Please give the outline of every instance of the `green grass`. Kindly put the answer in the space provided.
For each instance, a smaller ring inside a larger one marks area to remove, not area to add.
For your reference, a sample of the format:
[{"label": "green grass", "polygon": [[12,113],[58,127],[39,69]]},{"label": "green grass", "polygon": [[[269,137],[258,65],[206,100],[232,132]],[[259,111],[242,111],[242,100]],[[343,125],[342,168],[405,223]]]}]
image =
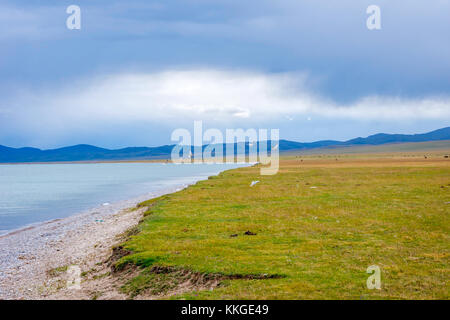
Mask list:
[{"label": "green grass", "polygon": [[[228,171],[176,193],[141,204],[150,206],[137,231],[124,245],[132,254],[121,259],[120,264],[134,263],[143,267],[144,272],[123,288],[134,296],[145,290],[158,290],[154,276],[147,271],[153,266],[173,266],[207,274],[240,275],[277,275],[283,277],[272,279],[245,279],[225,280],[217,289],[188,293],[176,297],[193,299],[449,299],[449,241],[450,185],[450,168],[447,163],[438,163],[434,166],[385,165],[381,167],[371,167],[370,163],[356,167],[303,167],[292,161],[284,161],[277,176],[260,176],[256,167]],[[382,290],[367,290],[366,283],[368,276],[366,270],[369,265],[378,265],[381,269]],[[255,187],[249,187],[252,180],[261,180]],[[252,236],[243,235],[247,231],[255,232]]]},{"label": "green grass", "polygon": [[290,155],[290,154],[299,155],[334,155],[338,154],[342,155],[351,154],[353,155],[358,154],[366,156],[372,153],[388,153],[392,155],[394,153],[416,153],[421,156],[430,153],[437,153],[441,155],[449,154],[450,144],[450,140],[443,140],[439,141],[416,142],[404,143],[394,143],[379,145],[366,145],[340,146],[326,147],[313,149],[288,151],[283,154]]},{"label": "green grass", "polygon": [[178,277],[178,273],[161,274],[157,274],[153,273],[148,270],[144,270],[141,274],[135,277],[129,281],[121,287],[121,291],[127,294],[132,298],[138,295],[143,291],[148,290],[152,294],[164,294],[173,289],[179,284],[181,283],[183,279]]},{"label": "green grass", "polygon": [[68,266],[62,266],[54,268],[53,268],[47,271],[47,274],[52,277],[55,277],[63,273],[67,272],[68,268]]}]

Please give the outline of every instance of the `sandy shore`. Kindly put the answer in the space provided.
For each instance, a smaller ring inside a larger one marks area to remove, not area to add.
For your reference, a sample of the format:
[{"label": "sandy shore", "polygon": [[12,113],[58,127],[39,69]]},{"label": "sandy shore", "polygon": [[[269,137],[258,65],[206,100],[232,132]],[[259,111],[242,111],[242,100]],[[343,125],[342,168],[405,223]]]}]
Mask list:
[{"label": "sandy shore", "polygon": [[[67,218],[51,221],[12,232],[6,235],[0,236],[0,299],[59,299],[74,298],[79,299],[90,298],[84,290],[67,290],[66,271],[68,266],[75,265],[84,273],[93,270],[110,256],[112,247],[125,239],[120,235],[138,223],[145,209],[131,210],[136,204],[145,200],[182,189],[184,185],[113,204],[106,204],[100,207]],[[111,298],[122,298],[119,293],[111,292]]]}]

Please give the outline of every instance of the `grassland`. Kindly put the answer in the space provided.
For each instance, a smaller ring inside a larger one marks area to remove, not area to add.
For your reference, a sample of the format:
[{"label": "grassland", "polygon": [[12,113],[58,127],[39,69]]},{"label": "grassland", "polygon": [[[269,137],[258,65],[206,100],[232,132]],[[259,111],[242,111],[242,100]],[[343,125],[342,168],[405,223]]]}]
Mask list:
[{"label": "grassland", "polygon": [[[117,261],[118,268],[131,265],[140,266],[140,274],[123,286],[122,290],[134,296],[146,291],[165,293],[170,286],[176,286],[176,279],[171,278],[167,283],[160,279],[156,281],[152,267],[173,267],[177,270],[190,270],[196,274],[224,276],[213,290],[197,290],[163,297],[174,299],[448,299],[449,295],[450,203],[450,160],[443,157],[443,151],[424,158],[423,154],[385,156],[308,156],[291,155],[282,159],[278,175],[260,177],[258,166],[228,171],[192,186],[182,191],[143,203],[149,209],[135,233],[123,246],[132,253]],[[370,290],[366,288],[367,268],[370,264],[381,267],[382,290]],[[251,188],[250,183],[256,180],[261,181]],[[244,235],[248,231],[256,235]],[[187,273],[179,271],[184,278]]]},{"label": "grassland", "polygon": [[403,155],[411,155],[415,156],[419,153],[425,154],[429,153],[436,154],[436,153],[449,152],[450,148],[450,140],[443,140],[439,141],[416,142],[402,143],[393,143],[380,145],[340,146],[328,147],[288,152],[292,155],[308,155],[317,156],[318,154],[325,155],[344,155],[349,154],[354,155],[358,154],[366,157],[370,155],[374,155],[378,157],[383,154],[389,157]]}]

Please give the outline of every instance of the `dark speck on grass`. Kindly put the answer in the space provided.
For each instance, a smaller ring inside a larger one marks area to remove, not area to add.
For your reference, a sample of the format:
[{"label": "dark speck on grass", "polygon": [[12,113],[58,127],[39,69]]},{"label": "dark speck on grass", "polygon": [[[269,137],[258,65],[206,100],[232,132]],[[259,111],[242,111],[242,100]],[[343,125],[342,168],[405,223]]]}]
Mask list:
[{"label": "dark speck on grass", "polygon": [[231,234],[230,237],[237,237],[239,235],[237,234]]},{"label": "dark speck on grass", "polygon": [[243,234],[246,235],[255,235],[257,234],[250,231],[247,231]]}]

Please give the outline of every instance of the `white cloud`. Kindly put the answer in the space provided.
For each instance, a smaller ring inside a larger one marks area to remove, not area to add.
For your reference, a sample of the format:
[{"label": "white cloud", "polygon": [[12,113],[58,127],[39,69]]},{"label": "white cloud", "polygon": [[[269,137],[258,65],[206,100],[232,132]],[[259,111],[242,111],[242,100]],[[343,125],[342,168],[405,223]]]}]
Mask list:
[{"label": "white cloud", "polygon": [[[372,134],[380,131],[366,126],[368,122],[382,124],[380,128],[392,132],[413,123],[422,124],[425,130],[447,125],[450,118],[450,99],[445,97],[430,97],[422,99],[404,99],[393,97],[368,97],[351,104],[343,105],[317,95],[309,88],[309,76],[296,73],[273,74],[227,70],[192,69],[188,70],[173,70],[149,73],[117,74],[82,80],[60,88],[55,87],[21,91],[12,95],[0,105],[0,144],[20,146],[27,145],[42,147],[57,146],[80,143],[89,143],[104,146],[155,145],[169,143],[170,132],[176,128],[191,128],[194,120],[203,120],[205,127],[228,128],[279,128],[284,138],[301,141],[312,141],[320,139],[348,139],[365,132]],[[409,127],[410,132],[416,133],[418,129]]]},{"label": "white cloud", "polygon": [[34,122],[33,114],[39,114],[39,119],[45,123],[71,126],[72,124],[87,123],[94,121],[121,123],[137,121],[156,122],[160,123],[166,121],[180,123],[197,119],[222,123],[232,122],[238,119],[245,119],[252,123],[279,118],[292,117],[298,115],[348,119],[390,120],[397,121],[405,119],[435,119],[450,118],[450,99],[444,98],[405,99],[393,97],[367,97],[349,105],[342,105],[313,94],[307,87],[308,79],[307,75],[290,73],[281,74],[203,69],[194,70],[174,70],[144,74],[120,74],[101,77],[91,80],[80,81],[65,88],[61,88],[50,91],[21,93],[8,109],[10,116],[15,114],[16,121]]}]

